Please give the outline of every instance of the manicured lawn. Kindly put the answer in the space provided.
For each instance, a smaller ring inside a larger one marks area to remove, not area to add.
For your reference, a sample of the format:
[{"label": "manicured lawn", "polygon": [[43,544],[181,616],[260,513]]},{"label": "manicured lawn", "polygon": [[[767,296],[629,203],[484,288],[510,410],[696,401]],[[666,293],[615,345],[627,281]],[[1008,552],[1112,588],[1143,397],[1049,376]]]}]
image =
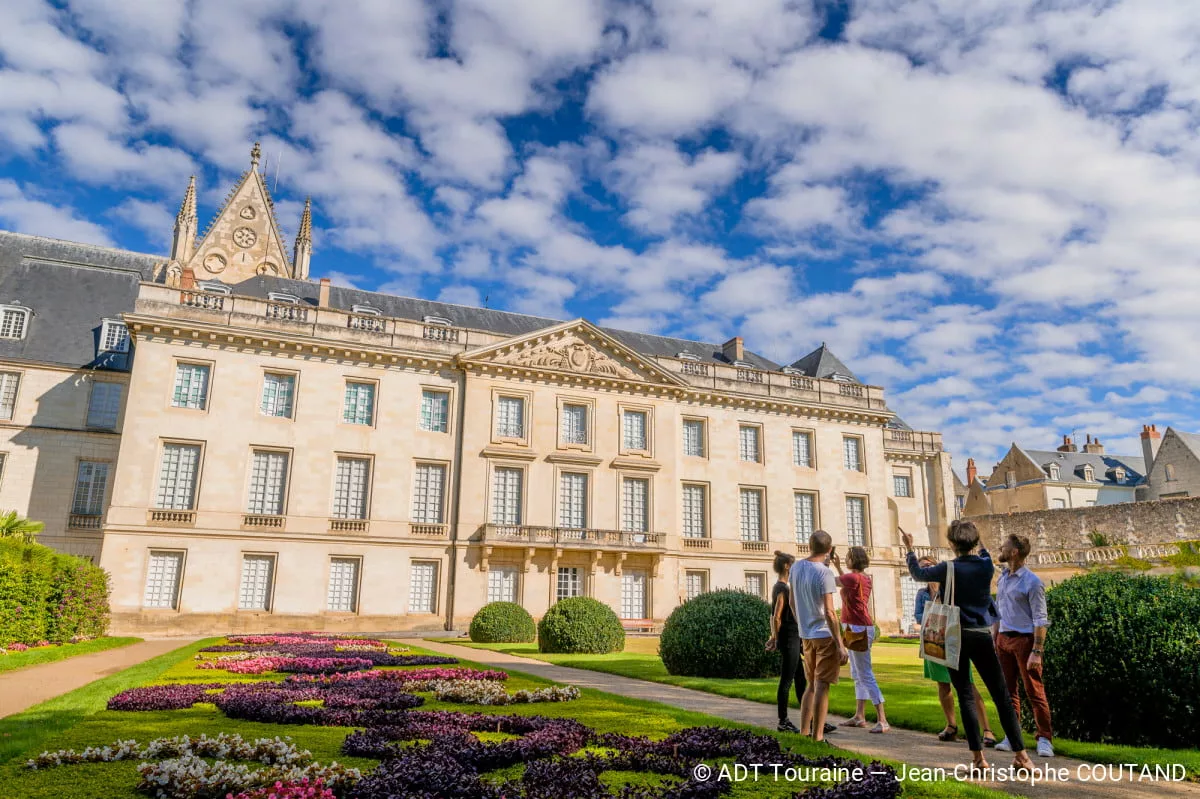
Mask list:
[{"label": "manicured lawn", "polygon": [[135,637],[103,637],[74,644],[66,644],[59,646],[41,647],[21,652],[11,652],[0,656],[0,672],[5,672],[40,664],[54,662],[78,655],[93,653],[126,646],[143,640]]},{"label": "manicured lawn", "polygon": [[[463,638],[431,639],[536,659],[560,665],[620,675],[770,704],[775,702],[777,680],[773,678],[739,680],[675,676],[668,674],[657,654],[658,639],[654,637],[628,637],[625,652],[603,655],[568,655],[539,653],[536,644],[474,644]],[[907,642],[889,643],[876,643],[873,652],[874,669],[885,699],[889,723],[899,727],[930,732],[940,731],[945,725],[934,684],[924,678],[922,664],[915,647]],[[1060,738],[1054,741],[1056,752],[1064,756],[1101,763],[1184,764],[1193,779],[1200,779],[1200,749],[1156,749],[1074,741]],[[830,711],[836,714],[850,716],[855,710],[854,690],[848,666],[843,668],[840,682],[830,691]],[[998,738],[1003,737],[994,705],[985,693],[985,701],[991,726]],[[868,708],[868,718],[873,720],[873,709]],[[1026,744],[1032,748],[1033,741],[1030,735]]]},{"label": "manicured lawn", "polygon": [[[339,749],[350,728],[268,724],[228,719],[212,705],[203,703],[186,710],[143,712],[116,712],[103,709],[109,696],[133,685],[190,682],[230,682],[279,676],[248,677],[197,668],[196,651],[215,642],[211,639],[191,645],[0,722],[0,780],[9,794],[29,799],[102,799],[144,796],[135,792],[137,761],[86,764],[32,771],[25,769],[23,760],[46,749],[79,748],[133,738],[143,743],[162,736],[233,733],[248,737],[290,736],[299,746],[311,750],[320,763],[336,761],[369,771],[377,761],[341,756]],[[705,715],[678,710],[658,703],[636,701],[585,689],[579,699],[570,702],[490,707],[436,701],[429,694],[420,710],[434,710],[571,717],[598,731],[660,737],[689,726],[743,727]],[[998,799],[1002,794],[968,785],[949,783],[905,783],[905,796]],[[727,795],[736,798],[791,796],[801,785],[766,780],[738,785]],[[796,735],[777,735],[782,744],[806,755],[841,754]],[[512,671],[506,690],[543,687],[551,683]],[[663,778],[614,772],[603,775],[608,784],[659,782]],[[494,774],[499,777],[514,777],[524,766],[518,765]],[[414,655],[426,653],[405,643]],[[477,664],[462,662],[460,666],[481,668]]]}]

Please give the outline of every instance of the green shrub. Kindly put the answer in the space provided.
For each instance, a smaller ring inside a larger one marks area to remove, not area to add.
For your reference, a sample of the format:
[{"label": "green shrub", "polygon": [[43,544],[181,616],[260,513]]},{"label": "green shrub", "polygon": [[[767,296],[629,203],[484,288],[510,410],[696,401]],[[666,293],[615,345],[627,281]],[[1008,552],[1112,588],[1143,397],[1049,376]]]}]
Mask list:
[{"label": "green shrub", "polygon": [[612,609],[595,599],[586,597],[575,597],[561,600],[551,607],[539,622],[537,629],[539,650],[546,653],[577,653],[600,654],[624,650],[625,633],[620,620]]},{"label": "green shrub", "polygon": [[759,597],[736,589],[724,589],[698,595],[677,607],[667,619],[661,635],[659,653],[668,672],[673,675],[725,678],[756,678],[780,673],[780,658],[778,652],[767,652],[764,646],[770,635],[770,605]]},{"label": "green shrub", "polygon": [[1106,571],[1075,576],[1047,591],[1050,624],[1045,647],[1045,682],[1056,734],[1077,740],[1139,746],[1173,747],[1180,741],[1200,741],[1200,592],[1175,579],[1150,576],[1131,576],[1118,572]]},{"label": "green shrub", "polygon": [[105,634],[109,619],[107,574],[87,560],[58,553],[45,546],[24,543],[11,538],[0,540],[0,647],[14,642],[29,644],[42,640],[59,642],[78,637],[94,637]]},{"label": "green shrub", "polygon": [[472,620],[469,630],[470,640],[479,643],[523,643],[535,641],[537,629],[532,616],[520,605],[510,602],[497,601],[487,604],[476,613]]}]

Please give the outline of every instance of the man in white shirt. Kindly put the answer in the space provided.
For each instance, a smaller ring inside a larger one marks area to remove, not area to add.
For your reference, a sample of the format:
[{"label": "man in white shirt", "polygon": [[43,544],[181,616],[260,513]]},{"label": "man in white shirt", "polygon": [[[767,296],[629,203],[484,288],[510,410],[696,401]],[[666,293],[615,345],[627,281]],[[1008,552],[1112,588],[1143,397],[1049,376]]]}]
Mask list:
[{"label": "man in white shirt", "polygon": [[838,682],[841,666],[848,662],[848,652],[842,641],[839,624],[833,601],[836,585],[834,575],[825,563],[833,549],[831,535],[819,529],[810,538],[810,557],[793,564],[789,576],[793,609],[803,644],[804,672],[808,684],[801,705],[801,731],[819,741],[824,740],[825,721],[828,711],[828,695],[830,686]]}]

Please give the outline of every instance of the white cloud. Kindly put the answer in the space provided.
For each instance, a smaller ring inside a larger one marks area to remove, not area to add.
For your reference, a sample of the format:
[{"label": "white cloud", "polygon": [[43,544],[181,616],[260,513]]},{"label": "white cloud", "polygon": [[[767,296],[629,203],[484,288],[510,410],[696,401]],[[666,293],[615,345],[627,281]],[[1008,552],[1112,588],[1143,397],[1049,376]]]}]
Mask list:
[{"label": "white cloud", "polygon": [[661,144],[640,144],[626,150],[611,162],[611,185],[627,198],[630,207],[626,219],[631,226],[653,233],[667,232],[673,227],[678,216],[699,213],[707,206],[714,194],[725,188],[735,179],[742,164],[742,157],[736,153],[705,150],[689,158],[672,146]]},{"label": "white cloud", "polygon": [[173,238],[174,216],[163,204],[132,198],[128,198],[111,210],[111,215],[143,233],[148,241],[159,248],[159,252],[168,252]]},{"label": "white cloud", "polygon": [[113,242],[103,227],[87,220],[80,219],[75,211],[69,207],[41,200],[32,192],[28,192],[12,180],[0,177],[0,221],[17,232],[102,245],[112,246]]}]

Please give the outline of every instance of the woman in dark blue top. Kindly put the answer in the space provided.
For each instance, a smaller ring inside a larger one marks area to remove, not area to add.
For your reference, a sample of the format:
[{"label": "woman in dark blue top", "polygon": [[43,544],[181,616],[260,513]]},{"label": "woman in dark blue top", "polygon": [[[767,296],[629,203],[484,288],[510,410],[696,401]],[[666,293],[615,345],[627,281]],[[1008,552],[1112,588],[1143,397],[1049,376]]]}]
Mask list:
[{"label": "woman in dark blue top", "polygon": [[[1003,678],[990,628],[995,619],[990,589],[995,568],[987,550],[980,546],[979,532],[971,521],[956,520],[950,524],[948,539],[955,552],[953,604],[959,608],[962,638],[958,669],[948,669],[957,695],[974,766],[982,768],[988,767],[982,752],[983,747],[970,677],[970,664],[974,665],[997,707],[1002,725],[1014,752],[1014,768],[1032,768],[1032,763],[1025,751],[1021,729]],[[912,550],[913,537],[901,530],[902,541],[907,551],[907,565],[913,580],[945,584],[947,580],[947,562],[921,566]],[[979,546],[979,554],[971,553]]]}]

